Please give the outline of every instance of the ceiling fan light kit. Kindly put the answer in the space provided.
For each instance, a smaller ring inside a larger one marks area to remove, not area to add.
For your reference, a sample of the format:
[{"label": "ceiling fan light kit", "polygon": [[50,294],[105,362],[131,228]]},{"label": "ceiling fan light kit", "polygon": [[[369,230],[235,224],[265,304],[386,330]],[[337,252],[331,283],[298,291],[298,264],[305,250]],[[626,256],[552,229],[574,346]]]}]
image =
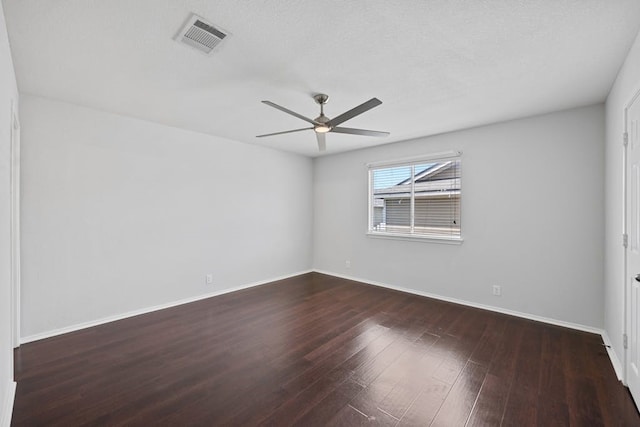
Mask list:
[{"label": "ceiling fan light kit", "polygon": [[315,130],[319,151],[326,151],[325,134],[331,132],[346,134],[366,136],[383,137],[388,136],[390,132],[385,132],[351,128],[338,127],[338,125],[359,115],[383,103],[378,98],[373,98],[332,119],[324,115],[324,105],[328,100],[328,95],[324,94],[317,94],[312,97],[316,103],[320,105],[320,114],[316,119],[311,119],[270,101],[262,101],[263,103],[307,122],[314,126],[298,129],[267,134],[259,135],[256,137],[263,137],[272,136],[308,130]]}]

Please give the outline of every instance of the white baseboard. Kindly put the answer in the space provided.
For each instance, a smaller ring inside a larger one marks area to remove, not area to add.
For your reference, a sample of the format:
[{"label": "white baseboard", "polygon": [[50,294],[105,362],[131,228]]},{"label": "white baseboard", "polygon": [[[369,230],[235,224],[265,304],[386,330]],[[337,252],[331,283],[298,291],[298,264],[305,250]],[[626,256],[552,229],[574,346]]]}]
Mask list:
[{"label": "white baseboard", "polygon": [[[92,321],[53,330],[21,338],[20,343],[23,344],[87,328],[143,314],[209,298],[285,279],[312,272],[333,276],[381,287],[458,304],[514,316],[550,324],[601,335],[604,343],[608,346],[607,351],[617,377],[622,381],[622,365],[615,351],[611,346],[611,342],[606,331],[593,327],[501,308],[458,299],[391,285],[384,283],[317,269],[298,272],[283,276],[250,283],[235,287],[180,300],[103,318]],[[16,383],[12,383],[9,395],[10,400],[4,403],[6,410],[7,404],[9,409],[7,424],[4,424],[7,411],[3,411],[2,423],[0,427],[8,426],[10,422]]]},{"label": "white baseboard", "polygon": [[619,381],[626,385],[624,381],[622,365],[616,353],[611,344],[610,338],[605,330],[593,327],[525,313],[492,306],[485,305],[472,302],[419,291],[412,289],[399,287],[383,283],[341,274],[315,269],[313,271],[319,273],[346,279],[408,293],[440,300],[501,313],[563,327],[597,334],[601,336],[616,375]]},{"label": "white baseboard", "polygon": [[619,381],[624,382],[623,370],[623,366],[615,351],[613,347],[610,339],[605,329],[602,333],[602,338],[607,350],[610,359],[617,377]]},{"label": "white baseboard", "polygon": [[124,313],[106,317],[91,321],[73,325],[44,332],[20,338],[20,343],[23,344],[56,336],[67,333],[72,332],[131,317],[173,307],[217,296],[249,288],[258,286],[312,272],[312,270],[306,270],[287,275],[254,282],[227,289],[217,291],[201,295],[167,303],[149,307]]},{"label": "white baseboard", "polygon": [[388,284],[332,272],[314,269],[315,273],[325,274],[371,285],[421,296],[468,306],[510,315],[549,324],[585,332],[590,332],[601,336],[617,377],[624,384],[622,364],[611,344],[607,331],[591,326],[583,325],[550,318],[522,312],[472,302],[443,296],[401,287]]},{"label": "white baseboard", "polygon": [[485,305],[415,290],[413,289],[399,287],[383,283],[341,274],[315,269],[314,272],[356,281],[363,283],[418,295],[463,305],[487,310],[559,326],[600,335],[605,345],[606,350],[618,380],[626,386],[623,366],[613,346],[606,330],[593,327],[525,313],[492,306]]},{"label": "white baseboard", "polygon": [[315,269],[313,271],[319,273],[355,281],[399,291],[458,304],[500,313],[536,321],[568,328],[597,334],[601,335],[604,331],[598,328],[535,315],[502,308],[493,306],[486,305],[464,300],[439,295],[407,288],[400,287],[384,283],[326,271]]},{"label": "white baseboard", "polygon": [[11,381],[6,387],[5,399],[2,403],[2,410],[0,422],[0,427],[10,427],[12,416],[16,387],[16,382]]}]

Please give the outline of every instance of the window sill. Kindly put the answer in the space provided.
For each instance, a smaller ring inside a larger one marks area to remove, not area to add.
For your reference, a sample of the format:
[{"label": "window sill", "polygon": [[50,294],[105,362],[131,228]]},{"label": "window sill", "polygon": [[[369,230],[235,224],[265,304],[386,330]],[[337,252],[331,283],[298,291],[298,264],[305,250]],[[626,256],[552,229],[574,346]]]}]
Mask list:
[{"label": "window sill", "polygon": [[461,237],[457,238],[439,237],[435,237],[416,235],[405,235],[390,233],[367,231],[367,237],[397,240],[418,241],[427,243],[448,244],[458,245],[463,243],[464,239]]}]

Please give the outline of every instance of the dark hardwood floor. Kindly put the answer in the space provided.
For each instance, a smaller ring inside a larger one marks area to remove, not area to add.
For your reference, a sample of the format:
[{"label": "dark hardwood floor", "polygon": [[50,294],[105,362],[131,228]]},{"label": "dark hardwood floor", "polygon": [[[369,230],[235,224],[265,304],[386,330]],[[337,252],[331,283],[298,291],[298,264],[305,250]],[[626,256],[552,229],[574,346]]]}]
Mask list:
[{"label": "dark hardwood floor", "polygon": [[142,426],[175,425],[356,426],[360,425],[441,426],[640,426],[640,417],[626,389],[617,380],[599,336],[371,286],[313,273],[24,345],[15,352],[17,389],[12,426],[138,425]]}]

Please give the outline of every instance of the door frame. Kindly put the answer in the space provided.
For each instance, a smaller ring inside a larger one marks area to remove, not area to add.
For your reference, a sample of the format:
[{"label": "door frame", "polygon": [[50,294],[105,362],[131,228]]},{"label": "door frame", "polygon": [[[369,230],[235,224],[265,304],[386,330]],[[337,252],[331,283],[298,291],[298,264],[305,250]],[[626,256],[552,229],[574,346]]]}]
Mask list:
[{"label": "door frame", "polygon": [[20,320],[21,319],[20,308],[21,283],[20,266],[21,241],[20,236],[20,138],[20,125],[16,103],[12,99],[11,104],[10,117],[10,264],[11,294],[11,328],[12,344],[15,349],[20,346]]},{"label": "door frame", "polygon": [[[630,285],[628,279],[628,257],[629,253],[628,242],[628,217],[627,213],[628,203],[628,182],[629,178],[628,173],[628,134],[629,130],[628,117],[628,112],[631,107],[636,101],[640,101],[640,87],[625,105],[623,112],[623,168],[622,191],[623,205],[622,209],[623,237],[623,248],[624,252],[623,263],[623,293],[624,297],[622,315],[623,337],[628,337],[628,332],[630,329],[631,317],[629,289]],[[622,382],[626,387],[628,376],[628,346],[623,346],[622,363]]]}]

